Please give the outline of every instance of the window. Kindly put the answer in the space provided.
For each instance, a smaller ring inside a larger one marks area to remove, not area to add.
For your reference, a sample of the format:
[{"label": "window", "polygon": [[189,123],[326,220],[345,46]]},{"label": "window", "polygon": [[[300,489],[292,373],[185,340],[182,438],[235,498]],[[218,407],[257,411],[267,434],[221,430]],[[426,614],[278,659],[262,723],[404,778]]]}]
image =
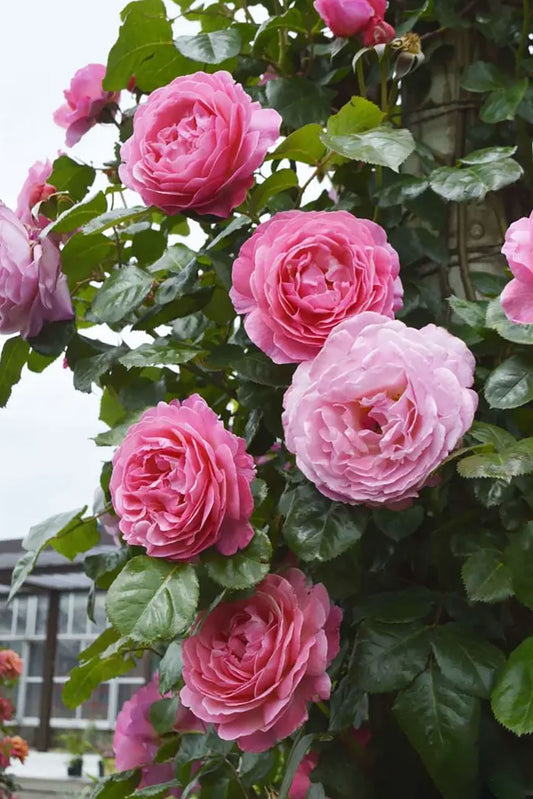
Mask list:
[{"label": "window", "polygon": [[[61,694],[70,670],[78,664],[78,656],[105,628],[104,594],[97,594],[95,602],[95,624],[86,617],[86,593],[69,592],[60,594],[59,607],[58,634],[56,648],[50,726],[58,728],[84,727],[93,725],[101,729],[113,729],[116,716],[122,705],[144,682],[143,666],[140,662],[132,671],[99,687],[85,704],[75,709],[69,709],[63,704]],[[23,673],[11,697],[17,708],[17,720],[26,726],[38,726],[40,722],[40,708],[43,680],[45,645],[48,609],[49,603],[47,594],[27,596],[23,595],[16,597],[9,609],[3,601],[0,607],[0,647],[8,647],[17,651],[23,659]]]}]

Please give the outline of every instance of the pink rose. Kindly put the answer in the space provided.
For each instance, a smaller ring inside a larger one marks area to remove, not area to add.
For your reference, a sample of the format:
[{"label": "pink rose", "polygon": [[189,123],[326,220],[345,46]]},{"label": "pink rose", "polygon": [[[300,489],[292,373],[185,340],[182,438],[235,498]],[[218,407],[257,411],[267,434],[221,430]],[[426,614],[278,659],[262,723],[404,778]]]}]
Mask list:
[{"label": "pink rose", "polygon": [[363,32],[374,16],[384,18],[387,5],[386,0],[315,0],[314,6],[319,15],[328,26],[335,36],[344,37],[349,37]]},{"label": "pink rose", "polygon": [[[168,696],[162,697],[159,691],[158,676],[155,674],[151,682],[139,689],[123,706],[117,716],[113,744],[116,768],[121,771],[142,767],[142,778],[139,788],[171,781],[174,777],[173,763],[155,763],[154,759],[162,741],[150,722],[150,708],[157,701]],[[174,728],[178,732],[191,732],[203,730],[203,726],[186,708],[180,707]],[[181,791],[177,789],[170,792],[174,796],[181,796]]]},{"label": "pink rose", "polygon": [[181,403],[175,399],[169,404],[162,402],[142,415],[140,421],[132,426],[114,456],[110,490],[115,511],[120,518],[119,526],[127,543],[144,546],[150,556],[189,562],[208,547],[215,546],[223,555],[231,555],[248,544],[254,533],[249,521],[253,506],[250,484],[255,472],[252,456],[246,453],[244,441],[224,428],[223,424],[200,396],[193,395]]},{"label": "pink rose", "polygon": [[396,32],[394,28],[383,19],[377,16],[374,16],[364,31],[363,42],[365,47],[373,47],[378,45],[390,43],[396,36]]},{"label": "pink rose", "polygon": [[386,505],[395,506],[417,496],[429,476],[447,456],[472,423],[478,400],[476,393],[468,388],[473,384],[475,359],[463,342],[432,323],[419,331],[370,311],[343,322],[332,332],[319,355],[312,361],[299,366],[285,395],[283,422],[288,450],[296,454],[297,465],[322,493],[331,499],[352,504]]},{"label": "pink rose", "polygon": [[310,775],[318,763],[318,754],[311,752],[304,756],[298,767],[288,792],[289,799],[306,799],[311,783]]},{"label": "pink rose", "polygon": [[505,288],[501,296],[501,304],[506,315],[515,324],[533,324],[533,211],[529,217],[524,217],[511,224],[506,233],[505,240],[502,250],[507,260],[514,277]]},{"label": "pink rose", "polygon": [[137,191],[147,205],[154,205],[171,215],[190,208],[198,213],[227,217],[244,199],[248,190],[253,184],[253,172],[263,161],[267,150],[279,136],[281,118],[275,110],[261,108],[225,70],[211,74],[201,72],[177,78],[167,86],[154,91],[135,113],[133,135],[121,148],[122,163],[119,169],[120,178],[127,187]]},{"label": "pink rose", "polygon": [[119,102],[120,93],[105,91],[102,86],[106,71],[106,67],[101,64],[90,64],[77,71],[71,81],[69,89],[64,91],[64,95],[67,102],[54,112],[54,120],[57,125],[67,129],[66,138],[66,145],[70,147],[77,143],[86,132],[98,122],[105,108],[109,114],[114,115],[115,111],[114,106]]},{"label": "pink rose", "polygon": [[233,266],[231,298],[237,312],[246,314],[245,327],[251,340],[276,363],[307,361],[318,354],[331,331],[343,320],[370,309],[391,317],[402,305],[403,288],[399,276],[399,260],[396,251],[388,244],[385,230],[367,219],[359,219],[346,211],[325,212],[288,211],[276,214],[268,221],[259,225],[250,239],[245,242]]},{"label": "pink rose", "polygon": [[10,700],[4,697],[0,693],[0,725],[4,724],[6,721],[10,721],[13,717],[14,712],[14,708]]},{"label": "pink rose", "polygon": [[34,215],[33,211],[39,203],[47,201],[56,191],[55,187],[47,182],[52,170],[52,163],[48,160],[44,162],[36,162],[30,169],[18,197],[16,215],[24,225],[30,229],[34,229],[36,234],[48,224],[50,220],[41,214]]},{"label": "pink rose", "polygon": [[229,603],[221,603],[203,619],[200,631],[183,642],[183,677],[185,685],[180,694],[182,703],[204,722],[214,724],[218,734],[224,740],[236,740],[243,751],[262,752],[292,733],[305,722],[308,716],[307,706],[309,702],[329,698],[331,686],[326,670],[338,651],[341,610],[331,604],[323,584],[309,586],[303,573],[296,569],[289,569],[284,575],[270,574],[257,586],[253,596]]},{"label": "pink rose", "polygon": [[0,679],[13,680],[18,678],[22,672],[22,661],[17,652],[9,649],[0,650]]},{"label": "pink rose", "polygon": [[61,271],[61,261],[58,247],[48,238],[31,241],[27,230],[11,210],[0,203],[0,333],[10,333],[19,332],[25,338],[36,336],[46,322],[65,320],[74,317],[66,278]]}]

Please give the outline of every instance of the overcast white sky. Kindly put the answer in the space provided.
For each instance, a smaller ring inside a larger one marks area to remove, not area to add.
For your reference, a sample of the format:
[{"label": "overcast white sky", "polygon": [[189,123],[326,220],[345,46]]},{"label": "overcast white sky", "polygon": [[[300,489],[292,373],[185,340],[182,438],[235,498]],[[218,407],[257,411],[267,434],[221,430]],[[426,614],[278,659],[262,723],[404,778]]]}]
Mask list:
[{"label": "overcast white sky", "polygon": [[[108,52],[118,33],[120,12],[128,0],[91,0],[90,4],[69,0],[26,0],[22,2],[4,4],[0,29],[0,199],[13,208],[28,169],[36,160],[53,159],[60,148],[64,148],[64,131],[53,124],[52,113],[63,101],[63,92],[77,68],[92,62],[105,63]],[[0,410],[0,539],[23,537],[30,526],[53,514],[91,502],[97,484],[104,453],[89,439],[104,427],[98,420],[98,397],[74,391],[70,371],[62,369],[59,361],[39,376],[24,371],[22,381],[16,386],[7,407]],[[111,157],[116,132],[111,125],[92,129],[71,152],[79,158],[99,164]]]}]

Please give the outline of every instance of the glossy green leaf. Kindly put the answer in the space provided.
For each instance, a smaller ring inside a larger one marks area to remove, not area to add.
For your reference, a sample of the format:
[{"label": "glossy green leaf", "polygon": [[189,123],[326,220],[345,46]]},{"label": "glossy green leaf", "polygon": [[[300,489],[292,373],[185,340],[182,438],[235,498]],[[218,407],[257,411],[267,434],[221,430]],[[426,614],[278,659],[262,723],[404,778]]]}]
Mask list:
[{"label": "glossy green leaf", "polygon": [[382,122],[385,115],[378,106],[363,97],[353,96],[350,101],[341,108],[339,112],[329,118],[327,122],[327,134],[330,136],[336,136],[349,135],[373,129],[379,126]]},{"label": "glossy green leaf", "polygon": [[527,438],[515,443],[499,452],[491,453],[477,453],[461,460],[458,464],[458,471],[461,476],[467,478],[491,478],[509,481],[514,477],[533,473],[533,438]]},{"label": "glossy green leaf", "polygon": [[431,636],[431,646],[438,665],[444,677],[464,693],[486,699],[490,694],[495,678],[505,662],[505,656],[497,647],[476,635],[472,630],[451,624],[436,628]]},{"label": "glossy green leaf", "polygon": [[5,407],[11,395],[13,386],[19,382],[23,368],[28,358],[30,351],[30,344],[19,336],[15,336],[6,340],[3,345],[0,357],[0,407]]},{"label": "glossy green leaf", "polygon": [[79,282],[85,280],[93,275],[97,276],[100,272],[100,267],[110,261],[116,251],[116,244],[110,239],[100,234],[95,234],[88,236],[81,233],[75,233],[66,243],[61,252],[62,270],[67,277],[70,290]]},{"label": "glossy green leaf", "polygon": [[257,531],[246,548],[229,557],[213,551],[207,555],[204,562],[209,576],[216,582],[226,588],[237,590],[250,587],[261,581],[268,574],[272,552],[272,547],[266,533],[262,531]]},{"label": "glossy green leaf", "polygon": [[327,151],[325,145],[321,142],[320,137],[322,130],[321,125],[314,123],[310,123],[298,129],[285,138],[272,154],[268,157],[272,159],[280,159],[284,158],[297,161],[311,165],[317,165],[324,157]]},{"label": "glossy green leaf", "polygon": [[115,270],[102,286],[95,298],[92,305],[91,312],[97,321],[111,323],[119,321],[141,304],[152,288],[153,280],[151,276],[136,266],[130,265]]},{"label": "glossy green leaf", "polygon": [[179,52],[187,58],[197,62],[209,64],[218,64],[239,54],[242,46],[242,41],[237,29],[227,29],[201,33],[193,36],[178,36],[174,43]]},{"label": "glossy green leaf", "polygon": [[132,794],[141,779],[141,769],[114,773],[99,780],[90,795],[90,799],[128,799]]},{"label": "glossy green leaf", "polygon": [[513,595],[511,572],[502,559],[501,553],[494,549],[486,549],[482,548],[470,555],[462,567],[462,577],[468,597],[472,602],[500,602]]},{"label": "glossy green leaf", "polygon": [[305,561],[328,561],[340,555],[352,546],[361,538],[368,521],[368,513],[362,508],[353,509],[341,503],[334,503],[324,497],[308,482],[286,492],[282,498],[280,509],[285,516],[283,535],[290,548],[297,556]]},{"label": "glossy green leaf", "polygon": [[509,543],[504,552],[504,560],[511,573],[513,589],[519,601],[533,610],[533,522],[529,522],[521,530],[511,533],[509,537]]},{"label": "glossy green leaf", "polygon": [[99,684],[124,674],[136,666],[134,659],[123,656],[119,651],[106,656],[98,655],[71,670],[68,681],[64,685],[62,693],[62,700],[68,708],[74,708],[88,700]]},{"label": "glossy green leaf", "polygon": [[361,624],[358,632],[356,656],[354,660],[352,675],[354,683],[359,689],[372,693],[379,693],[397,690],[409,684],[425,668],[430,649],[428,628],[418,622],[389,624],[377,621],[366,621]]},{"label": "glossy green leaf", "polygon": [[166,339],[162,339],[149,343],[143,344],[123,355],[118,359],[120,363],[128,368],[164,365],[176,365],[189,362],[197,356],[200,350],[192,346],[179,344]]},{"label": "glossy green leaf", "polygon": [[502,307],[500,298],[497,298],[490,302],[487,308],[486,319],[486,326],[491,329],[496,330],[502,338],[515,343],[522,344],[533,345],[533,324],[529,325],[515,324],[511,322],[505,314]]},{"label": "glossy green leaf", "polygon": [[472,152],[459,159],[460,163],[468,165],[473,165],[490,163],[510,158],[517,152],[517,146],[496,146],[494,147],[483,148]]},{"label": "glossy green leaf", "polygon": [[169,645],[164,655],[159,664],[158,672],[159,674],[159,687],[162,694],[175,690],[177,684],[181,677],[183,667],[182,650],[182,646],[180,641],[172,641]]},{"label": "glossy green leaf", "polygon": [[315,737],[313,733],[310,733],[297,738],[292,747],[285,765],[285,770],[277,799],[287,799],[289,790],[291,786],[297,769]]},{"label": "glossy green leaf", "polygon": [[465,323],[474,328],[483,328],[485,325],[486,309],[486,303],[469,301],[465,299],[455,296],[450,296],[448,301],[452,309]]},{"label": "glossy green leaf", "polygon": [[374,522],[379,530],[394,541],[400,541],[409,536],[417,530],[423,522],[424,516],[424,508],[420,505],[414,505],[400,512],[387,509],[379,509],[373,510],[372,515]]},{"label": "glossy green leaf", "polygon": [[528,79],[524,78],[505,88],[498,88],[489,95],[481,109],[480,113],[480,117],[482,121],[488,124],[495,124],[502,121],[514,119],[519,106],[523,99],[528,86]]},{"label": "glossy green leaf", "polygon": [[437,669],[431,668],[419,675],[411,685],[400,692],[394,706],[394,714],[400,726],[419,755],[444,799],[473,799],[477,794],[476,778],[478,766],[477,757],[477,744],[479,725],[479,700],[461,692],[441,675]]},{"label": "glossy green leaf", "polygon": [[506,76],[493,63],[481,61],[476,61],[468,66],[463,75],[461,82],[461,86],[468,91],[476,93],[483,93],[496,90],[505,86],[506,80]]},{"label": "glossy green leaf", "polygon": [[49,224],[44,230],[42,235],[47,235],[51,232],[57,233],[64,233],[71,232],[83,227],[86,223],[105,212],[107,208],[107,202],[103,192],[98,192],[94,197],[82,201],[60,214],[57,219]]},{"label": "glossy green leaf", "polygon": [[485,396],[491,408],[506,409],[519,407],[533,399],[533,357],[523,354],[513,356],[502,363],[491,373],[485,385]]},{"label": "glossy green leaf", "polygon": [[483,199],[489,191],[497,191],[519,180],[522,175],[522,168],[517,162],[509,158],[505,158],[497,161],[492,161],[459,168],[453,167],[441,167],[433,171],[430,177],[430,185],[433,191],[448,201],[459,202],[467,202]]},{"label": "glossy green leaf", "polygon": [[517,735],[533,734],[533,636],[524,640],[511,654],[497,681],[491,696],[491,706],[496,719],[505,727]]},{"label": "glossy green leaf", "polygon": [[151,214],[151,210],[143,206],[135,206],[126,208],[117,208],[107,211],[96,217],[83,226],[83,232],[87,235],[97,233],[101,233],[109,228],[136,221],[149,217]]},{"label": "glossy green leaf", "polygon": [[96,172],[93,168],[85,164],[81,164],[66,155],[62,155],[53,161],[52,171],[47,181],[55,187],[58,192],[67,192],[75,202],[81,201],[95,180]]},{"label": "glossy green leaf", "polygon": [[198,599],[198,581],[193,566],[149,558],[140,554],[129,561],[110,587],[106,601],[106,611],[110,622],[120,633],[137,641],[148,642],[156,640],[170,640],[188,627],[193,620]]},{"label": "glossy green leaf", "polygon": [[317,83],[301,77],[279,78],[268,82],[266,86],[266,94],[269,105],[277,110],[281,115],[285,124],[292,128],[299,128],[310,123],[323,124],[329,115],[330,102],[334,94],[331,90],[323,88]]},{"label": "glossy green leaf", "polygon": [[257,185],[250,198],[250,210],[254,213],[260,212],[268,203],[271,198],[282,192],[298,186],[298,178],[295,172],[290,169],[282,169],[273,173],[264,181]]},{"label": "glossy green leaf", "polygon": [[484,444],[490,444],[498,451],[506,450],[515,444],[516,440],[513,435],[504,429],[491,424],[475,421],[470,429],[468,434],[477,441]]},{"label": "glossy green leaf", "polygon": [[153,703],[150,708],[149,713],[149,718],[152,725],[159,735],[163,735],[167,733],[172,732],[176,723],[176,718],[180,705],[179,697],[173,697],[171,698],[163,698]]},{"label": "glossy green leaf", "polygon": [[400,166],[415,149],[415,143],[410,131],[406,129],[396,129],[383,126],[365,132],[340,135],[323,134],[321,140],[328,148],[348,159],[387,167],[397,172]]}]

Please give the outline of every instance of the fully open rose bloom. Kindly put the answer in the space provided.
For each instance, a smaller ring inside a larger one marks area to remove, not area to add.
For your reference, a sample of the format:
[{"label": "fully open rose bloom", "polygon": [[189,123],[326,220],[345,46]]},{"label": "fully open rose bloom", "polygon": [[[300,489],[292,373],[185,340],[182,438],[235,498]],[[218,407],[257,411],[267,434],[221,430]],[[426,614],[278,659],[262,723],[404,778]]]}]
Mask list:
[{"label": "fully open rose bloom", "polygon": [[104,91],[102,84],[106,71],[105,65],[99,64],[90,64],[77,71],[71,81],[69,89],[64,91],[66,103],[54,112],[54,120],[57,125],[67,129],[66,138],[66,145],[70,147],[77,143],[85,133],[99,121],[103,111],[107,108],[110,114],[114,114],[114,107],[120,99],[120,93]]},{"label": "fully open rose bloom", "polygon": [[11,758],[17,758],[23,764],[29,753],[29,748],[27,742],[19,736],[14,736],[12,737],[4,737],[0,742],[0,767],[6,768],[9,766]]},{"label": "fully open rose bloom", "polygon": [[148,555],[189,562],[205,549],[214,545],[223,555],[229,555],[246,546],[254,535],[249,519],[253,506],[250,484],[256,472],[252,457],[246,453],[244,440],[225,429],[223,424],[200,396],[193,395],[181,403],[175,399],[169,404],[162,402],[142,415],[140,421],[131,427],[114,457],[110,490],[115,510],[120,519],[119,527],[127,543],[145,546]]},{"label": "fully open rose bloom", "polygon": [[56,245],[48,238],[32,241],[26,228],[12,211],[0,203],[0,333],[11,333],[18,332],[25,338],[35,336],[39,333],[45,322],[49,322],[69,319],[74,317],[66,278],[61,271],[60,253]]},{"label": "fully open rose bloom", "polygon": [[514,277],[505,288],[501,296],[501,301],[504,312],[513,323],[520,324],[533,324],[533,211],[529,217],[524,217],[510,225],[507,231],[502,252],[506,257]]},{"label": "fully open rose bloom", "polygon": [[[116,719],[113,747],[117,769],[122,771],[142,767],[142,778],[139,788],[171,781],[174,777],[173,763],[155,763],[154,758],[162,741],[150,721],[150,709],[153,703],[162,699],[159,689],[157,674],[151,682],[139,689],[129,700],[125,702]],[[185,708],[179,707],[174,728],[178,732],[190,732],[203,730],[203,725]],[[170,792],[174,796],[180,796],[182,792],[178,789]]]},{"label": "fully open rose bloom", "polygon": [[14,651],[9,649],[0,650],[0,679],[12,680],[18,678],[22,672],[22,661],[19,655]]},{"label": "fully open rose bloom", "polygon": [[245,327],[251,340],[277,363],[297,362],[310,359],[317,355],[329,334],[344,319],[370,309],[391,317],[402,305],[403,288],[399,278],[399,260],[396,251],[388,244],[385,230],[367,219],[359,219],[346,211],[328,212],[289,211],[277,214],[257,228],[252,237],[245,242],[233,266],[231,298],[237,312],[246,314]]},{"label": "fully open rose bloom", "polygon": [[383,18],[386,10],[387,4],[386,0],[315,0],[314,7],[320,16],[336,36],[343,37],[349,37],[364,32],[374,17]]},{"label": "fully open rose bloom", "polygon": [[44,162],[36,162],[30,169],[18,197],[15,215],[31,230],[35,230],[35,235],[51,221],[41,214],[36,214],[34,210],[38,204],[47,200],[56,192],[55,187],[47,182],[52,170],[52,163],[48,160]]},{"label": "fully open rose bloom", "polygon": [[296,569],[289,569],[284,575],[270,574],[257,586],[252,596],[229,603],[221,603],[203,619],[199,631],[183,642],[183,677],[185,685],[180,694],[182,702],[200,719],[215,726],[218,734],[223,740],[236,740],[244,751],[262,752],[292,733],[305,722],[308,716],[307,703],[329,698],[331,686],[326,670],[339,649],[340,608],[332,606],[323,584],[308,585],[304,574]]},{"label": "fully open rose bloom", "polygon": [[472,423],[478,400],[472,387],[475,362],[473,356],[462,341],[432,323],[419,331],[370,311],[342,323],[332,332],[319,355],[312,361],[298,366],[284,400],[285,410],[283,417],[287,447],[295,454],[298,467],[327,497],[341,502],[396,505],[417,496],[429,476],[447,456]]},{"label": "fully open rose bloom", "polygon": [[118,173],[126,186],[138,192],[147,205],[155,205],[170,215],[185,209],[191,209],[199,213],[226,217],[244,200],[247,190],[253,185],[253,172],[263,161],[267,150],[279,136],[281,117],[274,109],[262,109],[258,102],[253,102],[227,71],[219,71],[213,74],[201,72],[177,78],[168,85],[153,92],[146,103],[138,108],[135,114],[133,135],[121,148],[122,163]]}]

